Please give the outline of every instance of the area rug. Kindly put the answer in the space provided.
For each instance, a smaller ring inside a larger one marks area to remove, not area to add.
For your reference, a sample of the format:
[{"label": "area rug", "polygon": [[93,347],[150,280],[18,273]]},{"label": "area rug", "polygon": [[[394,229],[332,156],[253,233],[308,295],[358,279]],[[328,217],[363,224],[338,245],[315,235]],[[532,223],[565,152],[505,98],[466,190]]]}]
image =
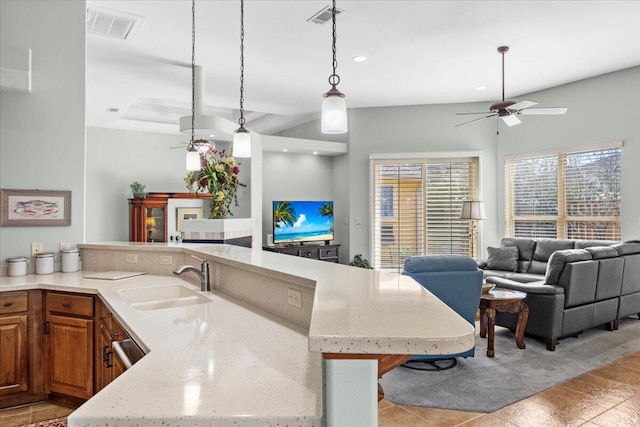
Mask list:
[{"label": "area rug", "polygon": [[53,419],[34,423],[23,426],[24,427],[67,427],[67,417],[60,417],[62,418],[57,418]]},{"label": "area rug", "polygon": [[384,375],[380,382],[384,390],[386,399],[396,404],[481,412],[491,412],[612,362],[626,355],[640,350],[640,321],[636,318],[627,318],[620,321],[619,330],[613,331],[597,328],[586,330],[576,338],[570,337],[559,340],[555,352],[547,351],[543,341],[525,337],[526,349],[518,349],[513,334],[508,329],[495,327],[495,358],[486,357],[486,340],[479,337],[477,327],[475,358],[458,358],[458,365],[450,370],[434,372],[420,371],[399,367]]}]

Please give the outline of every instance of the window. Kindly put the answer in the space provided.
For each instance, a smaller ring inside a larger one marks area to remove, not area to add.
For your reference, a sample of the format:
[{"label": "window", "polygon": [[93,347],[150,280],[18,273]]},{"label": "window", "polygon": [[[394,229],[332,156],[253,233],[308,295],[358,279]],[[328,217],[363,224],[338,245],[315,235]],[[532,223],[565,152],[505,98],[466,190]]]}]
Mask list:
[{"label": "window", "polygon": [[505,162],[505,180],[506,236],[521,237],[621,240],[621,216],[620,193],[621,167],[621,143],[613,143],[579,150],[565,151],[507,158]]},{"label": "window", "polygon": [[469,221],[459,219],[462,201],[471,199],[477,194],[478,172],[478,158],[473,158],[453,159],[373,160],[373,231],[372,235],[373,263],[376,268],[393,269],[401,270],[407,257],[417,254],[470,254]]}]

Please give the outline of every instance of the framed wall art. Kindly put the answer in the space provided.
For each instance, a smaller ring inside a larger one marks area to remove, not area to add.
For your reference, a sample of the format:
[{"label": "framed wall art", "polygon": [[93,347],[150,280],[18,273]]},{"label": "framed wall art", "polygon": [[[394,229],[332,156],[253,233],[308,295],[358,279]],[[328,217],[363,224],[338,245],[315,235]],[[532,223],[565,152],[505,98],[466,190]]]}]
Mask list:
[{"label": "framed wall art", "polygon": [[71,191],[35,190],[26,190],[0,189],[0,226],[69,226],[71,223]]},{"label": "framed wall art", "polygon": [[196,219],[202,219],[203,215],[203,207],[197,207],[195,208],[177,208],[177,217],[176,230],[179,232],[183,231],[182,228],[183,223],[185,220]]}]

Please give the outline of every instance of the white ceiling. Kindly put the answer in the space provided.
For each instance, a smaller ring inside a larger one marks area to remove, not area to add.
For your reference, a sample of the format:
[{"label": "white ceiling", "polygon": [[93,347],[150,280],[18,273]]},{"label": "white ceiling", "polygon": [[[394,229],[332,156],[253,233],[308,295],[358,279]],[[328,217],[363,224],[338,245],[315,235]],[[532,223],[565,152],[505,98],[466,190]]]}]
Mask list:
[{"label": "white ceiling", "polygon": [[[337,7],[344,10],[337,20],[339,89],[347,95],[348,107],[361,107],[494,101],[501,99],[499,45],[510,45],[506,58],[506,98],[512,97],[640,64],[640,1],[370,1],[338,0]],[[191,114],[191,0],[88,1],[88,7],[96,6],[142,16],[144,20],[132,40],[121,40],[88,33],[87,37],[87,124],[91,126],[178,133],[178,117]],[[285,1],[245,0],[245,109],[252,111],[247,117],[247,128],[268,135],[318,117],[323,93],[329,89],[327,79],[331,72],[331,24],[318,25],[305,21],[331,1],[299,0]],[[200,0],[196,1],[196,63],[206,68],[206,112],[236,121],[239,100],[239,1]],[[351,60],[358,54],[369,58],[361,64]],[[477,86],[487,86],[485,91],[476,91]],[[119,112],[107,112],[107,108],[118,108]]]}]

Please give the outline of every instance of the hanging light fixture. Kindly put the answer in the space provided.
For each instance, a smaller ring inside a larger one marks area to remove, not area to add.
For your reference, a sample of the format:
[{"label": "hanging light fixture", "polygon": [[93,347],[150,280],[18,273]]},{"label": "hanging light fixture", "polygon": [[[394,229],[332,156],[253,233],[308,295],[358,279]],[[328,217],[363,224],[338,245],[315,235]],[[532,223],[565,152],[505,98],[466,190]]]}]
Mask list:
[{"label": "hanging light fixture", "polygon": [[[201,136],[211,136],[213,131],[213,127],[209,122],[212,118],[201,114],[204,96],[204,74],[201,66],[195,66],[195,0],[192,0],[192,54],[191,69],[192,73],[191,98],[191,116],[183,116],[180,120],[180,130],[184,133],[190,131],[191,137],[187,146],[186,167],[187,171],[196,171],[201,169],[201,156],[208,150],[213,147],[213,144],[203,139],[195,140],[196,132]],[[198,96],[196,99],[196,81],[198,81]],[[190,120],[190,129],[187,125]]]},{"label": "hanging light fixture", "polygon": [[322,104],[321,132],[327,134],[337,134],[346,133],[348,129],[346,105],[345,95],[338,90],[336,86],[340,83],[340,78],[336,73],[337,64],[336,53],[336,0],[333,0],[332,15],[332,45],[333,61],[332,63],[333,71],[328,80],[332,87],[329,91],[323,94],[324,100]]},{"label": "hanging light fixture", "polygon": [[243,105],[244,101],[244,0],[240,0],[240,4],[241,8],[240,13],[240,91],[240,115],[238,122],[240,126],[235,132],[233,139],[233,157],[246,158],[251,157],[251,137],[249,131],[244,126],[245,121],[244,114],[244,109]]}]

